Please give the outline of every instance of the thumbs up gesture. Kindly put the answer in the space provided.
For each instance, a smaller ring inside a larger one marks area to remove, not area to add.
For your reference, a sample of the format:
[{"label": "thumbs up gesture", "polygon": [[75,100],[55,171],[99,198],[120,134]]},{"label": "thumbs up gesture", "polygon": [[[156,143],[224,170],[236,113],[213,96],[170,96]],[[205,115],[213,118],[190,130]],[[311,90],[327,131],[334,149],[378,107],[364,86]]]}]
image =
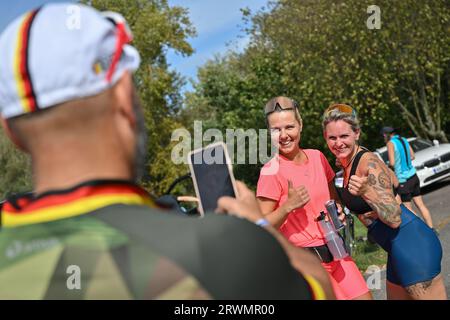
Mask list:
[{"label": "thumbs up gesture", "polygon": [[307,190],[304,185],[294,188],[291,180],[288,180],[288,198],[284,205],[288,212],[289,212],[295,209],[303,207],[305,204],[309,202],[310,198],[309,194]]},{"label": "thumbs up gesture", "polygon": [[348,190],[352,195],[356,196],[360,196],[366,193],[368,189],[368,178],[366,177],[359,177],[356,175],[352,175],[350,178],[348,185]]}]

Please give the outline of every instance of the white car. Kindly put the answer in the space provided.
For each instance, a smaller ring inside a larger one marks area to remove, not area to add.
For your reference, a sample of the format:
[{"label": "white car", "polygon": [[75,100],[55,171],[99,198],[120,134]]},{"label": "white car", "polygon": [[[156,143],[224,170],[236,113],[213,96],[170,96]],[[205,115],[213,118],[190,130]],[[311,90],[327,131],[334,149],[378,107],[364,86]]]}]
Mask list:
[{"label": "white car", "polygon": [[[407,139],[415,153],[415,158],[412,162],[417,171],[420,182],[420,187],[426,186],[443,179],[450,177],[450,144],[448,143],[440,144],[436,139],[432,142],[420,138],[412,137]],[[387,164],[389,164],[387,150],[386,146],[379,148],[374,152]]]}]

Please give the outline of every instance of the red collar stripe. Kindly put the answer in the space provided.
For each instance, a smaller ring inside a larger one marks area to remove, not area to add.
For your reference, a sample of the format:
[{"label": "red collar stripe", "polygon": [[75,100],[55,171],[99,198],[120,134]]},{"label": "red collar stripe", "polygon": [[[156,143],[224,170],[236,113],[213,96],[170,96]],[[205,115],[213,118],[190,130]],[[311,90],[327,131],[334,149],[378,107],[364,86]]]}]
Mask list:
[{"label": "red collar stripe", "polygon": [[5,204],[8,212],[11,214],[21,215],[31,213],[35,211],[66,204],[82,198],[88,198],[94,196],[109,196],[137,195],[143,198],[149,198],[148,194],[139,187],[130,185],[112,184],[113,185],[91,186],[86,186],[80,187],[70,192],[64,193],[55,193],[46,195],[36,200],[32,201],[28,198],[24,198],[18,199],[17,203],[20,209],[14,207],[8,203]]},{"label": "red collar stripe", "polygon": [[16,208],[12,203],[6,202],[3,207],[2,216],[2,226],[7,227],[13,227],[30,224],[47,222],[67,218],[78,216],[101,208],[110,205],[116,204],[143,205],[151,207],[158,207],[145,191],[137,187],[122,185],[111,185],[109,186],[85,186],[64,194],[50,194],[34,200],[26,198],[18,199],[17,204],[21,209]]},{"label": "red collar stripe", "polygon": [[31,80],[29,69],[29,41],[31,26],[34,19],[38,11],[37,9],[28,13],[24,18],[19,28],[14,63],[15,76],[17,88],[21,103],[25,113],[36,111],[38,107],[34,90]]}]

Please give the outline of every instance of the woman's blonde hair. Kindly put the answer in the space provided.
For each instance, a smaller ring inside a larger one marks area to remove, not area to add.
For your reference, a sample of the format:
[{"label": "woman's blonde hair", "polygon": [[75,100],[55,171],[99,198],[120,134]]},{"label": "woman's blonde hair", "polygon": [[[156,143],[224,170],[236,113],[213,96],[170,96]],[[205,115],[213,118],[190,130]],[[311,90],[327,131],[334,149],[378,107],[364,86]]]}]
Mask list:
[{"label": "woman's blonde hair", "polygon": [[334,122],[340,120],[341,120],[349,124],[354,132],[360,130],[360,124],[355,110],[350,106],[346,104],[331,104],[326,110],[323,115],[322,124],[323,129],[325,132],[326,127],[330,122]]},{"label": "woman's blonde hair", "polygon": [[275,112],[288,111],[294,111],[295,117],[299,123],[302,128],[302,120],[298,104],[296,101],[290,98],[282,96],[278,96],[271,99],[265,104],[264,111],[266,123],[267,127],[269,127],[268,118],[269,115]]}]

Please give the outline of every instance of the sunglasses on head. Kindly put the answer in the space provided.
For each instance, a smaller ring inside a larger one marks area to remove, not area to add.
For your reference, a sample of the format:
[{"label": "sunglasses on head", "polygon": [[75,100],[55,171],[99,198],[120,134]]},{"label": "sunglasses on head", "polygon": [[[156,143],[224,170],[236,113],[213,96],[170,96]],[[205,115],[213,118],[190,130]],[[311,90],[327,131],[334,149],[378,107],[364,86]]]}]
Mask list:
[{"label": "sunglasses on head", "polygon": [[356,117],[356,112],[351,106],[344,104],[332,104],[334,105],[330,105],[326,110],[325,109],[324,116],[328,116],[331,112],[335,111],[339,111],[340,113],[349,114],[353,116],[354,117]]},{"label": "sunglasses on head", "polygon": [[268,102],[265,107],[265,115],[267,116],[276,111],[289,110],[296,110],[298,107],[297,103],[293,100],[289,99],[277,100],[275,99]]}]

